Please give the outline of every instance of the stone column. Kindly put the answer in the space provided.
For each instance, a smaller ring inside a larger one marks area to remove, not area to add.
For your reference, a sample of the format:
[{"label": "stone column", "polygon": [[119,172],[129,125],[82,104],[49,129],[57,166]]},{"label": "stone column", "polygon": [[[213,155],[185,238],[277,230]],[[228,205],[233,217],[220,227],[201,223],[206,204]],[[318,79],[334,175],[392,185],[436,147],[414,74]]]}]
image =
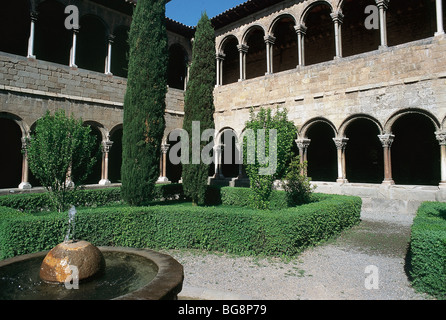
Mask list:
[{"label": "stone column", "polygon": [[107,185],[111,184],[110,180],[108,179],[109,163],[109,156],[110,148],[112,147],[113,143],[113,142],[108,139],[102,142],[102,159],[101,176],[101,180],[99,181],[99,185]]},{"label": "stone column", "polygon": [[223,65],[225,57],[225,54],[221,53],[218,53],[216,57],[217,62],[217,66],[216,70],[217,74],[217,86],[219,86],[223,85]]},{"label": "stone column", "polygon": [[71,47],[70,54],[70,60],[69,64],[70,68],[77,69],[76,61],[76,57],[77,39],[77,34],[79,33],[79,29],[74,29],[73,27],[72,49]]},{"label": "stone column", "polygon": [[437,32],[435,33],[435,37],[436,36],[444,35],[443,14],[442,0],[436,0],[436,12],[437,28]]},{"label": "stone column", "polygon": [[221,161],[222,149],[224,148],[224,144],[219,144],[214,147],[215,163],[214,162],[215,168],[215,173],[213,177],[215,179],[224,179],[222,172],[221,164],[222,160]]},{"label": "stone column", "polygon": [[34,50],[35,30],[35,24],[37,20],[37,16],[38,16],[37,12],[32,12],[31,15],[30,35],[29,37],[28,44],[28,49],[27,58],[30,59],[36,59],[36,57],[34,54]]},{"label": "stone column", "polygon": [[338,12],[339,13],[334,13],[330,15],[334,23],[335,38],[335,42],[336,54],[335,59],[337,58],[341,58],[342,56],[342,32],[341,34],[343,19],[344,17],[342,13]]},{"label": "stone column", "polygon": [[242,81],[246,79],[246,56],[248,52],[249,47],[246,45],[242,44],[237,46],[239,53],[239,61],[240,77],[239,81]]},{"label": "stone column", "polygon": [[[300,159],[300,163],[303,164],[307,161],[308,161],[307,157],[307,153],[309,145],[310,145],[311,141],[310,139],[298,139],[295,141],[298,147],[299,151]],[[302,170],[301,174],[304,175],[308,174],[302,169]]]},{"label": "stone column", "polygon": [[29,178],[29,170],[27,154],[27,139],[26,137],[21,139],[22,141],[22,171],[21,182],[18,188],[24,190],[31,189],[32,187],[30,183],[28,182]]},{"label": "stone column", "polygon": [[441,150],[441,178],[440,187],[445,188],[446,188],[446,131],[441,131],[443,132],[436,132],[436,137],[439,142]]},{"label": "stone column", "polygon": [[273,72],[273,54],[274,44],[276,39],[275,37],[271,35],[268,35],[264,37],[264,39],[266,46],[266,51],[267,69],[266,74],[272,74]]},{"label": "stone column", "polygon": [[168,183],[170,182],[167,177],[167,155],[170,145],[168,144],[163,144],[161,147],[160,167],[160,176],[157,182],[160,183]]},{"label": "stone column", "polygon": [[111,76],[113,75],[111,71],[112,55],[112,47],[114,40],[114,35],[109,35],[108,38],[108,45],[106,61],[105,66],[105,74]]},{"label": "stone column", "polygon": [[387,46],[387,29],[386,12],[388,8],[389,0],[375,0],[377,5],[379,9],[380,32],[381,43],[380,48],[386,48]]},{"label": "stone column", "polygon": [[391,146],[394,140],[395,136],[391,134],[383,134],[385,135],[380,135],[378,136],[381,142],[383,147],[384,161],[384,179],[383,184],[386,185],[393,185],[395,184],[393,180],[392,174],[391,153]]},{"label": "stone column", "polygon": [[337,150],[338,173],[338,177],[337,182],[340,183],[348,183],[348,181],[346,175],[345,151],[349,139],[347,138],[332,138],[335,143]]},{"label": "stone column", "polygon": [[303,25],[299,25],[301,26],[295,26],[295,28],[298,38],[298,43],[297,41],[298,47],[298,59],[299,63],[298,64],[299,66],[303,66],[305,65],[304,44],[305,37],[307,29],[307,27]]}]

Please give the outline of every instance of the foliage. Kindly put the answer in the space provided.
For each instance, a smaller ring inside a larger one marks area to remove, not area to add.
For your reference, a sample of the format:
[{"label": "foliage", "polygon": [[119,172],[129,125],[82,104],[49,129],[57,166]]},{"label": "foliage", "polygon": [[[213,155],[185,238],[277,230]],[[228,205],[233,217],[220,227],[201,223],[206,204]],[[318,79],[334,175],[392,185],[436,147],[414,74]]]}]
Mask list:
[{"label": "foliage", "polygon": [[140,0],[137,5],[132,18],[132,22],[129,37],[130,53],[127,89],[124,101],[124,108],[122,164],[122,194],[125,201],[132,205],[141,205],[151,200],[156,182],[159,176],[159,166],[162,140],[165,128],[165,99],[167,91],[167,79],[168,47],[165,17],[165,0]]},{"label": "foliage", "polygon": [[287,170],[287,172],[283,182],[283,186],[287,194],[287,198],[289,206],[294,206],[303,204],[311,202],[311,194],[315,188],[315,187],[311,185],[310,180],[307,176],[307,163],[305,162],[301,163],[300,156],[296,156],[298,157],[293,158]]},{"label": "foliage", "polygon": [[291,159],[292,153],[293,142],[297,135],[297,129],[295,125],[287,119],[287,111],[277,109],[273,116],[272,110],[261,108],[256,116],[252,108],[251,110],[250,120],[246,123],[246,134],[243,141],[243,158],[247,174],[250,180],[250,185],[254,192],[252,194],[252,204],[254,208],[263,209],[268,209],[274,180],[281,179],[285,172],[286,166]]},{"label": "foliage", "polygon": [[65,211],[68,207],[66,196],[70,189],[77,189],[85,181],[92,169],[96,161],[96,154],[101,150],[94,150],[95,141],[95,137],[90,134],[91,130],[89,126],[84,126],[81,119],[76,119],[72,116],[68,118],[63,110],[58,110],[52,116],[48,110],[45,116],[37,121],[35,132],[27,143],[27,155],[31,172],[50,193],[52,204],[58,211]]},{"label": "foliage", "polygon": [[410,272],[413,286],[420,291],[430,294],[440,299],[446,299],[446,204],[437,202],[426,202],[421,205],[418,211],[411,230],[410,253],[409,251],[410,263]]},{"label": "foliage", "polygon": [[[136,207],[125,206],[78,210],[76,226],[77,237],[99,246],[117,246],[160,249],[185,248],[192,248],[248,255],[294,256],[306,248],[337,235],[343,230],[359,223],[362,202],[359,197],[324,195],[318,201],[298,207],[272,211],[268,215],[259,210],[227,206],[209,207],[194,207],[189,203],[164,206]],[[17,216],[8,208],[0,208],[0,259],[49,249],[61,242],[66,232],[66,215],[54,213],[38,216],[29,215],[16,211]]]},{"label": "foliage", "polygon": [[[194,137],[192,133],[192,125],[194,121],[199,121],[201,130],[214,129],[215,127],[213,115],[214,109],[213,93],[215,86],[216,73],[215,58],[215,33],[211,22],[204,12],[197,26],[193,47],[192,62],[187,90],[185,94],[185,115],[183,125],[183,129],[189,133],[189,147],[189,159],[193,159],[194,156],[201,156],[201,153],[207,142],[201,141],[199,149],[195,148],[192,139],[197,139],[201,137]],[[194,204],[204,204],[208,181],[209,163],[190,161],[192,162],[182,164],[183,171],[182,176],[184,192],[187,196],[191,198]]]}]

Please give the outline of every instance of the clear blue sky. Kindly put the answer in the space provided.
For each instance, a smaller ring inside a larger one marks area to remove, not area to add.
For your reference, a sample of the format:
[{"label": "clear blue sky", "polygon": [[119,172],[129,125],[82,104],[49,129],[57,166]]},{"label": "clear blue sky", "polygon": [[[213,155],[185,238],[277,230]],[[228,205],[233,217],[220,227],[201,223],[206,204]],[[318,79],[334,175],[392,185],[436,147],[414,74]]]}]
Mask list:
[{"label": "clear blue sky", "polygon": [[182,23],[189,26],[196,26],[201,16],[202,12],[206,11],[207,15],[212,18],[227,10],[247,1],[248,0],[173,0],[166,4],[166,16],[174,20]]}]

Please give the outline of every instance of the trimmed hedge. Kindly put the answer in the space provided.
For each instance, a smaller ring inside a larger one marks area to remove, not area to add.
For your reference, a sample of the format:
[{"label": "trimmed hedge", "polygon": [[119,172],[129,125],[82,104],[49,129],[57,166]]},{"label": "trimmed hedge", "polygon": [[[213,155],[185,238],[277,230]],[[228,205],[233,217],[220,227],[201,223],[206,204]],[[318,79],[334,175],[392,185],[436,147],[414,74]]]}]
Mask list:
[{"label": "trimmed hedge", "polygon": [[418,290],[432,295],[440,299],[446,299],[446,203],[430,202],[426,202],[421,205],[418,211],[411,230],[410,253],[409,252],[411,269],[410,272],[413,286]]},{"label": "trimmed hedge", "polygon": [[[188,203],[171,205],[162,205],[147,207],[133,207],[123,206],[79,209],[76,220],[76,238],[87,240],[98,246],[117,246],[159,249],[188,248],[201,249],[248,255],[294,256],[306,248],[337,235],[343,230],[359,223],[362,202],[359,197],[337,196],[320,196],[320,201],[298,207],[272,211],[263,211],[246,208],[231,207],[226,205],[214,207],[194,207]],[[38,216],[15,211],[16,215],[6,208],[0,208],[0,259],[50,249],[62,241],[65,235],[67,226],[67,214],[50,213]]]}]

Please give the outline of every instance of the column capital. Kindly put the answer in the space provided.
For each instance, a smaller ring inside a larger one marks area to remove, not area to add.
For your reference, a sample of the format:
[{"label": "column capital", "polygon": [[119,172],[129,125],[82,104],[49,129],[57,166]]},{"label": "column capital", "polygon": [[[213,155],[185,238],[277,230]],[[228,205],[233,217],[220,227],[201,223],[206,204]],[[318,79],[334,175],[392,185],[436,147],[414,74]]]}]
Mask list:
[{"label": "column capital", "polygon": [[38,20],[38,15],[40,14],[36,11],[31,11],[30,13],[30,17],[33,22],[34,20],[34,22]]},{"label": "column capital", "polygon": [[161,146],[161,150],[163,154],[167,154],[168,150],[169,150],[170,144],[162,144]]},{"label": "column capital", "polygon": [[116,35],[110,34],[108,36],[107,34],[107,39],[108,43],[112,43],[111,44],[114,42],[115,36]]},{"label": "column capital", "polygon": [[237,45],[237,48],[239,52],[247,53],[249,49],[249,46],[248,46],[244,44],[239,44],[241,45]]},{"label": "column capital", "polygon": [[438,141],[441,147],[442,146],[446,146],[446,131],[437,131],[439,132],[435,132],[436,138]]},{"label": "column capital", "polygon": [[264,38],[265,43],[268,43],[274,45],[275,41],[276,41],[276,37],[273,37],[275,36],[268,34],[270,35],[266,35]]},{"label": "column capital", "polygon": [[337,12],[335,13],[331,13],[330,16],[332,18],[333,22],[338,22],[340,24],[344,23],[343,22],[344,16],[341,12]]},{"label": "column capital", "polygon": [[376,4],[378,7],[379,8],[384,8],[382,9],[387,10],[389,5],[389,0],[375,0]]},{"label": "column capital", "polygon": [[311,139],[297,139],[296,141],[295,139],[296,145],[297,145],[299,149],[304,149],[308,148],[311,142]]},{"label": "column capital", "polygon": [[337,149],[345,149],[349,140],[349,138],[333,138],[333,140],[335,144]]},{"label": "column capital", "polygon": [[222,53],[224,52],[219,51],[218,53],[217,51],[216,58],[216,59],[220,61],[224,61],[226,57],[226,54]]},{"label": "column capital", "polygon": [[385,134],[381,135],[378,135],[378,137],[380,140],[383,147],[386,148],[384,147],[390,148],[394,141],[395,137],[395,135],[391,134]]},{"label": "column capital", "polygon": [[302,25],[296,26],[294,28],[297,34],[305,35],[307,31],[307,27],[305,25],[301,24]]},{"label": "column capital", "polygon": [[112,148],[113,142],[109,140],[105,140],[103,141],[102,142],[102,152],[105,153],[109,153],[110,151],[111,146]]}]

